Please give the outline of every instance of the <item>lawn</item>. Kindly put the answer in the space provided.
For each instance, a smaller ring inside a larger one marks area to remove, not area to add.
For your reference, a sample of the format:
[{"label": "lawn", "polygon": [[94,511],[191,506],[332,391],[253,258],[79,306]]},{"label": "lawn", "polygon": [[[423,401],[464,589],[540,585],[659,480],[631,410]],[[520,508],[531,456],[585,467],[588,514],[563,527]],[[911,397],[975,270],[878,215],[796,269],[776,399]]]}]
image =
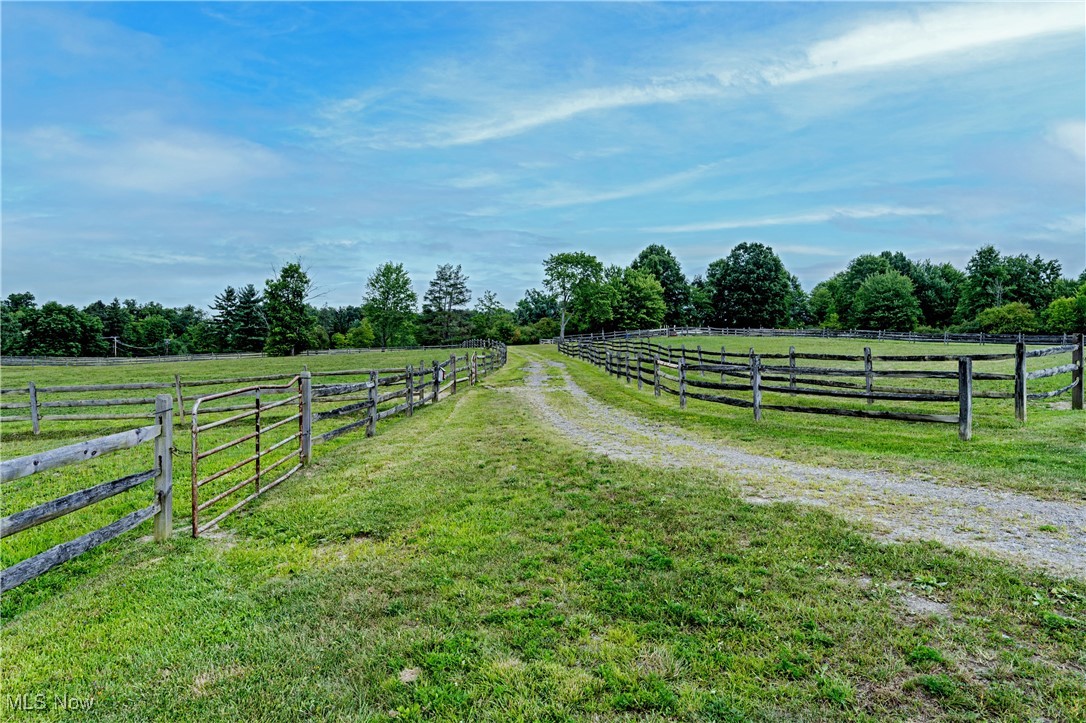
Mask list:
[{"label": "lawn", "polygon": [[[656,399],[648,385],[641,391],[595,367],[560,354],[554,345],[542,345],[531,352],[566,362],[578,384],[601,400],[651,418],[698,430],[748,451],[812,463],[922,475],[957,483],[1020,490],[1053,499],[1086,499],[1086,412],[1069,410],[1067,394],[1055,400],[1029,400],[1025,425],[1015,420],[1012,399],[974,399],[974,438],[969,442],[959,442],[955,426],[766,411],[760,424],[753,421],[750,410],[689,399],[686,412],[678,410],[678,399],[668,394]],[[697,359],[697,345],[701,345],[705,361],[725,343],[728,353],[747,353],[753,345],[757,353],[787,353],[790,344],[800,351],[830,354],[862,354],[863,345],[871,346],[874,355],[1006,353],[1012,346],[949,345],[831,339],[741,338],[673,338],[652,341],[687,348],[690,360]],[[842,400],[766,393],[765,402],[957,414],[957,403],[915,403],[881,402],[867,408],[862,400]],[[894,379],[879,383],[956,391],[955,380]],[[1070,353],[1026,360],[1030,370],[1070,363]],[[1030,382],[1029,391],[1046,391],[1068,383],[1069,374]],[[1013,373],[1012,361],[977,362],[976,371]],[[862,362],[805,362],[805,364],[862,369]],[[976,382],[976,388],[1009,391],[1011,382]],[[923,368],[956,370],[953,362],[924,363]],[[900,363],[877,362],[875,368],[899,367],[918,368]]]},{"label": "lawn", "polygon": [[[727,479],[616,462],[583,452],[537,423],[517,396],[523,365],[531,351],[511,350],[509,366],[460,398],[381,425],[374,439],[349,438],[334,448],[320,448],[314,465],[223,525],[222,535],[196,540],[180,535],[161,545],[126,536],[3,598],[4,695],[46,694],[45,718],[65,718],[53,696],[93,700],[89,720],[182,720],[235,718],[257,720],[752,720],[1081,719],[1086,716],[1086,587],[933,544],[888,544],[836,516],[788,504],[754,506],[738,499]],[[569,365],[579,382],[647,414],[670,414],[586,365]],[[719,428],[738,436],[738,418]],[[750,421],[749,435],[767,435]]]}]

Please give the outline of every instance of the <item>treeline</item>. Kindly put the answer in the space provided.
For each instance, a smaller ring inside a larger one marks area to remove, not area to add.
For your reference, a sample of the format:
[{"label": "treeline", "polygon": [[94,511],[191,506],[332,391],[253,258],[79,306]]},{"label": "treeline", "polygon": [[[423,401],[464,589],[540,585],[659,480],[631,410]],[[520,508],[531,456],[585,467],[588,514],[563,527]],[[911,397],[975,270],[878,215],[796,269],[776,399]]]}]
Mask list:
[{"label": "treeline", "polygon": [[492,291],[484,291],[475,299],[460,265],[440,264],[420,301],[402,264],[390,262],[380,265],[366,281],[359,306],[315,307],[313,282],[299,263],[286,264],[260,290],[252,284],[225,288],[205,311],[192,305],[176,308],[131,300],[96,301],[82,309],[52,301],[39,305],[31,293],[12,293],[0,303],[0,350],[5,355],[118,356],[262,351],[279,356],[317,349],[455,344],[469,338],[494,338],[510,344],[532,343],[561,334],[677,326],[714,326],[738,328],[824,327],[828,328],[1009,333],[1070,333],[1086,331],[1086,270],[1076,280],[1063,276],[1059,262],[1026,255],[1003,255],[990,245],[977,250],[963,271],[947,263],[913,262],[899,252],[861,255],[807,294],[771,248],[761,243],[742,243],[708,266],[705,274],[687,278],[673,252],[661,245],[648,245],[627,267],[607,266],[587,252],[557,253],[545,259],[543,289],[528,289],[512,310],[502,306]]},{"label": "treeline", "polygon": [[[671,250],[656,244],[645,249],[625,268],[604,266],[596,257],[580,252],[554,254],[544,262],[546,294],[532,289],[518,305],[533,308],[540,297],[557,305],[559,326],[564,333],[678,326],[711,326],[735,328],[786,328],[815,327],[901,331],[931,331],[1011,333],[1069,333],[1086,331],[1086,270],[1076,279],[1064,277],[1059,262],[1026,255],[1002,255],[991,245],[977,250],[963,271],[947,263],[913,262],[900,252],[861,255],[853,259],[844,270],[815,286],[809,296],[771,248],[761,243],[740,243],[725,257],[710,263],[704,276],[686,277]],[[527,313],[525,322],[536,317]]]}]

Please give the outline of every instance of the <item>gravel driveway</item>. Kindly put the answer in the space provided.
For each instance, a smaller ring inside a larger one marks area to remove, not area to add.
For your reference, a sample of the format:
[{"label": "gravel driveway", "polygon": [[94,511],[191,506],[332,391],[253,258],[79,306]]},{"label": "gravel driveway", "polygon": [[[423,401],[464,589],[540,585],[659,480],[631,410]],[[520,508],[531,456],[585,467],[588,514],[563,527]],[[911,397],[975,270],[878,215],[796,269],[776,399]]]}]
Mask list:
[{"label": "gravel driveway", "polygon": [[[1086,504],[1040,500],[1022,493],[956,486],[877,473],[808,465],[747,453],[671,425],[645,421],[632,414],[593,399],[572,380],[561,362],[534,360],[529,363],[525,385],[513,388],[539,417],[580,446],[609,457],[648,465],[712,470],[736,485],[746,500],[757,503],[790,502],[827,507],[847,517],[871,523],[878,533],[894,540],[935,540],[951,546],[997,555],[1060,575],[1086,579]],[[559,394],[566,398],[557,405]]]}]

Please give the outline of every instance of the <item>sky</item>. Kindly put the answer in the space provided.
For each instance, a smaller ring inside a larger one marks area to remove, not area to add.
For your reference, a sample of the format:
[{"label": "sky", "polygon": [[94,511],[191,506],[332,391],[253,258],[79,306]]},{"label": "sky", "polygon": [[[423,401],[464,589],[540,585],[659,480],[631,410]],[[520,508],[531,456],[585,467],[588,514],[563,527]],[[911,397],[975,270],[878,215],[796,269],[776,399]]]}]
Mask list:
[{"label": "sky", "polygon": [[283,264],[300,259],[317,287],[316,305],[360,304],[366,279],[383,261],[403,262],[421,298],[439,263],[461,264],[476,298],[490,289],[510,308],[529,287],[541,287],[543,259],[555,252],[586,249],[607,264],[627,265],[647,244],[665,244],[691,277],[742,241],[769,244],[808,290],[859,255],[889,249],[962,267],[980,245],[1057,259],[1070,277],[1086,266],[1086,4],[1080,2],[1015,4],[763,3],[85,3],[2,3],[2,295],[19,291],[78,305],[115,297],[206,307],[227,285],[263,284]]}]

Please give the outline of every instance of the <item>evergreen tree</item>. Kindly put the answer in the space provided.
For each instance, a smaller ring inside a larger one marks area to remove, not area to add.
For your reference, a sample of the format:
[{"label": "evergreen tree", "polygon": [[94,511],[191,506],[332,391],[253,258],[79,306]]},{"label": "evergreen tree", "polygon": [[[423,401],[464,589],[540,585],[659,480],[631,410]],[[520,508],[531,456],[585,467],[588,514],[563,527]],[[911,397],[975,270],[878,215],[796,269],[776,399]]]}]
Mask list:
[{"label": "evergreen tree", "polygon": [[305,302],[312,292],[311,280],[298,262],[282,266],[278,278],[266,280],[264,295],[265,303],[265,313],[268,323],[268,332],[265,342],[265,351],[272,355],[294,355],[311,347],[316,321]]},{"label": "evergreen tree", "polygon": [[268,333],[268,323],[263,307],[264,300],[253,284],[247,284],[237,295],[236,329],[234,338],[235,350],[245,352],[261,351],[264,347]]},{"label": "evergreen tree", "polygon": [[468,277],[464,275],[459,264],[455,268],[450,264],[438,265],[434,279],[431,280],[424,299],[433,312],[431,327],[442,344],[450,344],[456,335],[457,317],[456,310],[470,301],[471,293],[467,286]]},{"label": "evergreen tree", "polygon": [[213,317],[213,325],[218,347],[222,351],[237,351],[238,319],[238,298],[235,289],[231,286],[227,286],[223,293],[215,296],[214,301],[210,308],[214,311]]}]

